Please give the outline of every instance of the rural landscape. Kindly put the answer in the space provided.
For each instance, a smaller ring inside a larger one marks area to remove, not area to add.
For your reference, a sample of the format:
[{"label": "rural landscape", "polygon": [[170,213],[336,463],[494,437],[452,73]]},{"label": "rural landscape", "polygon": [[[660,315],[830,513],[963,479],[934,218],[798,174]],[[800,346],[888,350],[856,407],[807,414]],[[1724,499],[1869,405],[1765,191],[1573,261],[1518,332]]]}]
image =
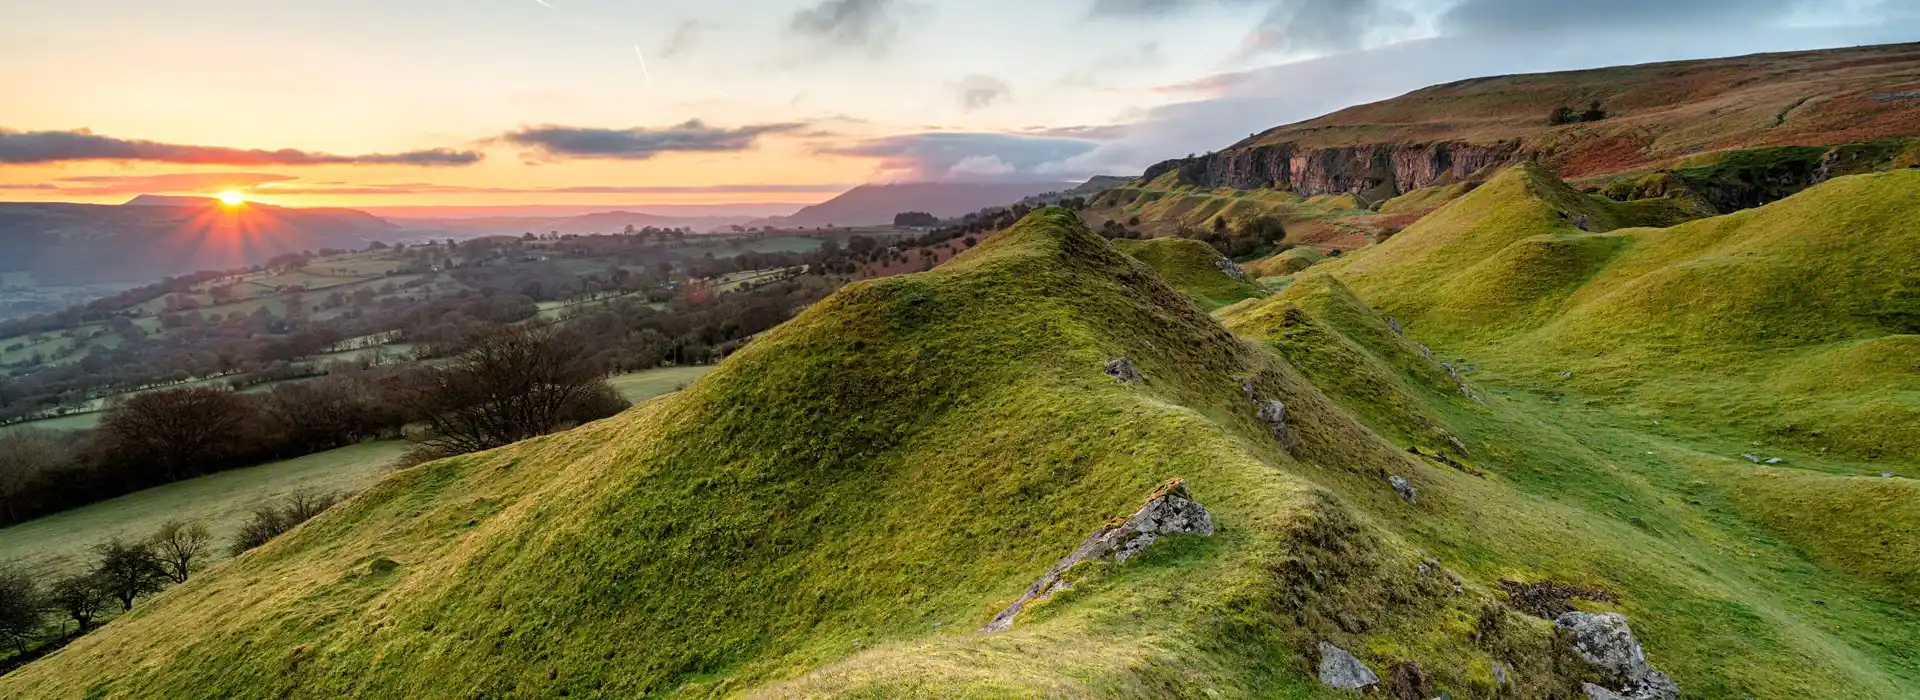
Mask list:
[{"label": "rural landscape", "polygon": [[[1635,2],[1525,9],[1511,3],[1085,2],[1060,17],[1132,37],[1250,33],[1230,58],[1157,43],[1046,84],[1092,103],[1134,93],[1130,121],[1082,127],[1010,73],[929,84],[916,38],[929,25],[963,38],[980,7],[859,0],[794,0],[763,44],[771,73],[866,77],[910,103],[924,87],[952,103],[913,118],[978,126],[868,134],[896,104],[847,102],[847,116],[807,117],[810,92],[776,100],[787,121],[715,126],[706,114],[766,107],[673,81],[726,36],[753,43],[738,19],[688,18],[628,53],[652,99],[683,98],[672,126],[603,130],[527,115],[516,130],[451,146],[378,141],[306,150],[185,144],[0,122],[0,290],[0,698],[1527,698],[1545,700],[1920,698],[1920,42],[1920,16],[1873,1],[1805,27],[1799,3],[1699,6],[1661,22],[1753,23],[1746,38],[1672,50]],[[587,44],[625,9],[539,0],[473,12],[456,36],[567,18],[569,43]],[[1173,71],[1189,55],[1240,67],[1128,92],[1123,74]],[[1527,53],[1562,32],[1610,32],[1607,47]],[[1080,44],[1067,30],[1057,46],[1006,48],[1037,62]],[[317,36],[355,11],[313,10]],[[540,98],[570,109],[574,75]],[[407,9],[385,20],[446,22],[435,10]],[[45,27],[70,32],[66,10],[44,9]],[[1406,75],[1353,78],[1388,60]],[[402,79],[386,99],[421,108]],[[713,86],[764,86],[749,74]]]}]

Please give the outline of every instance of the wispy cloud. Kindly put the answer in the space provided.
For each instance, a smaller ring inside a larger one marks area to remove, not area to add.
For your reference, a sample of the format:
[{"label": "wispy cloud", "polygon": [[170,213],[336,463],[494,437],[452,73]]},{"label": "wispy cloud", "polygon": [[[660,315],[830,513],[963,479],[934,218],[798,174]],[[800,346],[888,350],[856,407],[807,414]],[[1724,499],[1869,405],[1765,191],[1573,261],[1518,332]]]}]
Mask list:
[{"label": "wispy cloud", "polygon": [[824,0],[818,4],[795,12],[789,23],[791,31],[800,36],[813,40],[829,49],[861,48],[877,56],[885,54],[898,32],[902,4],[896,0]]},{"label": "wispy cloud", "polygon": [[524,128],[498,137],[498,141],[532,149],[535,155],[553,159],[602,159],[643,160],[670,153],[685,152],[729,152],[749,150],[763,135],[797,131],[805,126],[799,123],[785,123],[752,125],[735,128],[712,127],[699,120],[691,120],[671,127],[615,129],[550,125]]},{"label": "wispy cloud", "polygon": [[360,165],[460,166],[478,163],[483,156],[475,151],[440,148],[391,154],[340,155],[292,149],[265,150],[161,143],[154,141],[118,138],[97,134],[87,130],[28,132],[0,129],[0,164],[36,164],[81,161],[136,161],[180,164],[254,166]]}]

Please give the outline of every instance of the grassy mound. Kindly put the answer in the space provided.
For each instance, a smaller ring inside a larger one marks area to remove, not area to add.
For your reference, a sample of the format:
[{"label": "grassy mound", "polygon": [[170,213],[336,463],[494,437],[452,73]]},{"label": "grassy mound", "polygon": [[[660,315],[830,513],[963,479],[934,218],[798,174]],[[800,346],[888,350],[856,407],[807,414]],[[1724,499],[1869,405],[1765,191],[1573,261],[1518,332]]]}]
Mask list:
[{"label": "grassy mound", "polygon": [[1242,266],[1251,274],[1263,277],[1289,276],[1300,272],[1326,259],[1324,255],[1310,248],[1295,247],[1258,261]]},{"label": "grassy mound", "polygon": [[[1621,205],[1576,193],[1537,168],[1519,165],[1376,248],[1350,257],[1335,272],[1365,299],[1407,320],[1415,335],[1429,342],[1463,349],[1527,380],[1571,384],[1580,391],[1624,403],[1652,417],[1684,411],[1707,423],[1738,426],[1748,434],[1869,455],[1920,453],[1920,438],[1903,418],[1920,414],[1920,379],[1896,353],[1849,350],[1857,343],[1914,334],[1920,321],[1920,172],[1904,171],[1842,177],[1765,207],[1663,228],[1622,228]],[[1779,392],[1792,389],[1813,400],[1780,406]],[[1830,384],[1855,376],[1877,377],[1872,386]]]},{"label": "grassy mound", "polygon": [[1164,280],[1190,296],[1205,310],[1212,310],[1243,300],[1265,296],[1259,287],[1228,275],[1219,264],[1223,261],[1231,262],[1207,244],[1196,240],[1176,238],[1157,238],[1141,240],[1118,239],[1113,243],[1120,251],[1152,268]]},{"label": "grassy mound", "polygon": [[[1331,639],[1380,665],[1415,660],[1450,687],[1491,692],[1491,653],[1530,673],[1522,686],[1537,695],[1568,684],[1546,625],[1490,609],[1494,596],[1479,586],[1456,589],[1395,537],[1365,526],[1333,495],[1314,486],[1256,416],[1237,378],[1293,403],[1299,454],[1357,468],[1405,459],[1391,445],[1371,437],[1273,357],[1239,342],[1171,287],[1058,209],[1045,210],[933,272],[853,285],[753,344],[684,392],[568,433],[409,469],[285,537],[170,591],[46,660],[0,680],[7,697],[314,697],[735,695],[1198,697],[1317,693],[1309,672],[1316,643]],[[1011,633],[983,636],[975,631],[1085,535],[1172,477],[1185,478],[1221,526],[1213,538],[1174,537],[1125,564],[1071,570],[1072,589],[1026,610]],[[1123,385],[1102,373],[1107,360],[1124,355],[1136,362],[1147,382]],[[1451,621],[1485,614],[1506,631],[1484,642]]]},{"label": "grassy mound", "polygon": [[[1236,337],[1153,271],[1086,229],[1070,211],[1047,208],[931,272],[855,284],[758,339],[685,391],[566,433],[408,469],[284,537],[169,591],[71,646],[0,680],[4,697],[943,697],[1338,698],[1313,678],[1322,641],[1347,649],[1380,674],[1385,697],[1574,698],[1585,675],[1548,623],[1498,591],[1500,581],[1555,582],[1611,592],[1580,607],[1625,611],[1655,662],[1694,697],[1905,699],[1920,690],[1920,611],[1884,604],[1888,584],[1857,581],[1791,546],[1767,544],[1763,526],[1705,505],[1675,469],[1637,457],[1655,444],[1568,408],[1470,386],[1329,273],[1311,270],[1284,293],[1221,311]],[[1214,536],[1170,535],[1125,564],[1104,560],[1068,569],[1069,588],[1025,607],[1008,633],[977,631],[1082,539],[1172,478],[1183,478],[1217,523]],[[1286,403],[1286,431],[1278,437],[1249,397]],[[1130,357],[1145,381],[1119,382],[1102,371],[1113,358]],[[1387,477],[1416,486],[1418,498],[1402,499]],[[1732,543],[1767,558],[1720,555]]]}]

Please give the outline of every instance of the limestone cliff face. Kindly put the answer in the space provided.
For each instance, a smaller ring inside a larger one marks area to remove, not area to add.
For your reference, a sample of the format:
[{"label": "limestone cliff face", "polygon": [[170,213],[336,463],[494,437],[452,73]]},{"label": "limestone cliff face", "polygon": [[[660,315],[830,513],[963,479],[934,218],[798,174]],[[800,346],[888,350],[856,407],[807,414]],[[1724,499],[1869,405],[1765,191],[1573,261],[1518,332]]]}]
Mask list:
[{"label": "limestone cliff face", "polygon": [[1489,145],[1446,141],[1423,144],[1378,144],[1314,149],[1291,143],[1233,147],[1211,155],[1162,162],[1146,170],[1145,178],[1151,180],[1171,171],[1178,171],[1181,182],[1208,187],[1290,190],[1304,196],[1350,193],[1377,200],[1417,189],[1459,181],[1492,168],[1511,164],[1525,157],[1520,141],[1501,142]]}]

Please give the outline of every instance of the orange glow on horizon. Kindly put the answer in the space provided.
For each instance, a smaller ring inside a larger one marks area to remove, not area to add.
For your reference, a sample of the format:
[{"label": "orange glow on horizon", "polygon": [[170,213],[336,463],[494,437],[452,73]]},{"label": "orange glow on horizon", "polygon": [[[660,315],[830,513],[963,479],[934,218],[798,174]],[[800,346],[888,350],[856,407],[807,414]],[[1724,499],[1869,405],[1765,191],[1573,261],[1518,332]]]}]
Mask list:
[{"label": "orange glow on horizon", "polygon": [[248,201],[245,195],[239,191],[231,190],[221,192],[217,195],[217,199],[225,206],[231,208],[239,207]]}]

